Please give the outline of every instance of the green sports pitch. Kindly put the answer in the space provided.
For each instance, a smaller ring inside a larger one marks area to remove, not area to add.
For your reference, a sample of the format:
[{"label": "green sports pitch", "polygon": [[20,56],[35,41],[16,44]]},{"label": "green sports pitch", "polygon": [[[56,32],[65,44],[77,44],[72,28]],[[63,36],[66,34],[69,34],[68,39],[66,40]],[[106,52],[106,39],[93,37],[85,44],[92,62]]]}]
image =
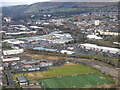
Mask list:
[{"label": "green sports pitch", "polygon": [[85,74],[83,75],[77,75],[79,76],[73,75],[75,76],[60,77],[47,79],[43,79],[39,80],[39,82],[43,88],[77,88],[84,87],[93,86],[106,84],[110,84],[114,83],[101,76],[97,74]]}]

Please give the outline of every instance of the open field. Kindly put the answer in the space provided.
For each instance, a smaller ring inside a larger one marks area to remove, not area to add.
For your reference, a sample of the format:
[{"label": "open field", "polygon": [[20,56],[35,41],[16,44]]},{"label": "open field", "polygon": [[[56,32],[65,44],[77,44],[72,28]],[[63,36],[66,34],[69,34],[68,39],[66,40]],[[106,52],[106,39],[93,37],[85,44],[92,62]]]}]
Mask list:
[{"label": "open field", "polygon": [[52,60],[63,60],[67,59],[71,57],[75,57],[74,56],[77,58],[79,57],[80,58],[81,57],[81,59],[78,60],[87,60],[87,61],[91,60],[86,58],[91,58],[99,60],[108,61],[110,61],[114,63],[115,64],[117,64],[119,59],[115,59],[104,57],[100,55],[96,55],[92,56],[94,55],[88,56],[84,56],[84,59],[83,56],[80,55],[82,54],[74,55],[61,54],[53,53],[46,52],[48,53],[42,52],[38,52],[34,54],[30,52],[32,51],[27,52],[29,51],[26,51],[26,54],[14,55],[13,56],[19,57],[23,59],[29,58],[30,59],[39,59]]},{"label": "open field", "polygon": [[14,56],[18,56],[23,59],[29,58],[30,59],[39,59],[52,60],[60,60],[67,59],[67,57],[55,56],[46,55],[38,54],[21,54],[19,55],[12,55]]},{"label": "open field", "polygon": [[57,78],[45,79],[39,80],[39,83],[41,83],[42,87],[49,88],[76,88],[83,87],[94,86],[98,85],[107,84],[114,83],[101,76],[97,74],[87,74],[85,75],[73,76],[61,77]]},{"label": "open field", "polygon": [[32,89],[37,88],[41,88],[41,86],[29,86],[29,88],[34,88]]},{"label": "open field", "polygon": [[[36,79],[51,78],[61,76],[69,76],[77,74],[77,75],[89,73],[96,73],[96,70],[93,69],[87,66],[83,65],[65,65],[61,67],[49,67],[49,70],[48,71],[44,71],[40,72],[39,70],[39,72],[29,73],[24,73],[25,77],[29,80],[32,81],[30,80]],[[15,74],[13,75],[14,79],[14,81],[16,77],[20,75],[23,75],[21,74]]]},{"label": "open field", "polygon": [[[104,74],[103,74],[100,72],[96,70],[89,67],[90,66],[81,65],[83,64],[77,65],[73,65],[71,62],[70,64],[72,65],[67,64],[69,65],[65,65],[61,67],[49,67],[49,71],[45,71],[39,72],[41,71],[30,73],[32,72],[28,73],[24,73],[25,76],[27,80],[31,83],[32,83],[36,82],[37,84],[38,80],[42,79],[40,80],[50,78],[62,77],[60,76],[64,77],[67,76],[65,77],[75,75],[80,75],[94,73],[93,75],[96,74],[101,76],[107,79],[108,81],[113,82],[115,81],[111,78],[112,77],[107,76]],[[16,77],[20,75],[24,75],[22,74],[13,74],[13,79],[16,80]]]},{"label": "open field", "polygon": [[38,78],[43,78],[43,75],[41,73],[37,72],[35,72],[35,74],[37,77]]},{"label": "open field", "polygon": [[[113,84],[103,84],[103,85],[91,86],[87,87],[87,88],[109,88],[114,88],[116,86]],[[85,86],[81,88],[86,88]]]},{"label": "open field", "polygon": [[[96,70],[93,69],[87,66],[83,65],[69,65],[69,66],[55,67],[51,67],[50,66],[49,71],[37,72],[35,72],[35,74],[38,73],[36,74],[41,73],[43,76],[43,78],[50,78],[54,77],[65,76],[69,76],[77,74],[77,75],[89,73],[96,73]],[[42,79],[42,78],[38,78],[41,79]]]},{"label": "open field", "polygon": [[[29,73],[24,75],[27,77],[29,78],[26,78],[32,80],[36,78],[37,77],[33,74],[35,73]],[[28,76],[26,76],[26,75],[27,75]]]},{"label": "open field", "polygon": [[24,74],[13,74],[12,77],[13,81],[16,81],[16,79],[18,76],[22,76]]}]

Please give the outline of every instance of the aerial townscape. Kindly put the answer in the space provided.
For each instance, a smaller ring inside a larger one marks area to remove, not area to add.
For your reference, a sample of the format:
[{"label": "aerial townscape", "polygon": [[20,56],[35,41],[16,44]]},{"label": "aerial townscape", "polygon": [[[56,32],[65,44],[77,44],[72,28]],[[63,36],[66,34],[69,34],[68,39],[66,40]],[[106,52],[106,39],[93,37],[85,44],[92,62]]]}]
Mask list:
[{"label": "aerial townscape", "polygon": [[119,30],[119,22],[120,18],[119,13],[119,2],[39,2],[28,5],[4,6],[2,8],[2,23],[0,34],[1,38],[0,49],[1,58],[0,65],[0,85],[4,88],[42,88],[46,90],[48,88],[106,88],[110,89],[111,88],[120,88],[120,78],[119,71],[120,62],[119,58],[120,54],[120,44],[118,36],[120,35]]}]

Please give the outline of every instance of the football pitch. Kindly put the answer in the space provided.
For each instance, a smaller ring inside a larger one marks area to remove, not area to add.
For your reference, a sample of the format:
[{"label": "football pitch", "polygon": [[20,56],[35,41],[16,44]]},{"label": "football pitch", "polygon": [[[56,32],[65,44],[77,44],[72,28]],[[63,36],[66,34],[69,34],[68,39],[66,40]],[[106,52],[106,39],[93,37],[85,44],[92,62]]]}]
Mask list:
[{"label": "football pitch", "polygon": [[109,84],[114,83],[101,76],[97,74],[84,74],[86,75],[81,75],[77,76],[73,75],[75,76],[60,77],[47,79],[43,79],[39,80],[39,82],[43,88],[78,88],[83,87],[94,86],[98,85]]}]

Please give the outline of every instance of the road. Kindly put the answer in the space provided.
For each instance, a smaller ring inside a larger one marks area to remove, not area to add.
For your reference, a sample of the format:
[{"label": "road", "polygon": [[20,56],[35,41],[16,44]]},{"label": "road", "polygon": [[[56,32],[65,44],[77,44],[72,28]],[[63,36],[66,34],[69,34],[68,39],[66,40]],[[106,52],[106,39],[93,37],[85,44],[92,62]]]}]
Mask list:
[{"label": "road", "polygon": [[11,74],[11,72],[6,66],[5,70],[6,68],[6,73],[8,81],[8,83],[10,87],[10,88],[14,88],[13,82]]}]

